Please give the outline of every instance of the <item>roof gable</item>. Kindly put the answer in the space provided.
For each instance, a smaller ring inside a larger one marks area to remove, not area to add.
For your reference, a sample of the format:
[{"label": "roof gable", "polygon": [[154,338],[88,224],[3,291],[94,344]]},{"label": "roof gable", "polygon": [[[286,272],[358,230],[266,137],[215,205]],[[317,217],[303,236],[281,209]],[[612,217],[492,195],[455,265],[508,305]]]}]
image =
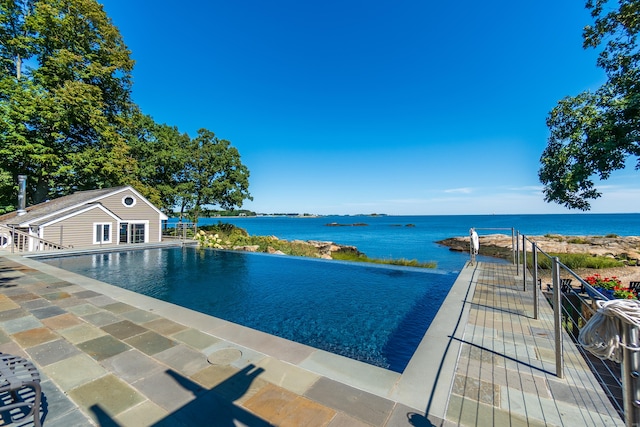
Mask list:
[{"label": "roof gable", "polygon": [[31,206],[26,208],[26,214],[18,216],[16,211],[0,216],[0,223],[13,225],[21,227],[26,227],[38,223],[48,223],[82,208],[91,203],[99,202],[100,199],[126,190],[130,190],[143,200],[157,212],[162,220],[168,217],[150,203],[141,195],[136,190],[129,186],[122,186],[103,189],[82,191]]}]

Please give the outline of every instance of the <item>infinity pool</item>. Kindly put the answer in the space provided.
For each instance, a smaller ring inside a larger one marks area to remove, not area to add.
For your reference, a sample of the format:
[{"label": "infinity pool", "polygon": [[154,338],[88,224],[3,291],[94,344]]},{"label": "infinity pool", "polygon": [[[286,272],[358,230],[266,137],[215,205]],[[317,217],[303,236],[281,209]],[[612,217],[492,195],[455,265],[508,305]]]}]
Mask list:
[{"label": "infinity pool", "polygon": [[45,259],[42,262],[67,270],[271,334],[398,372],[403,371],[455,280],[456,274],[422,269],[385,267],[272,255],[252,254],[190,248],[162,248]]}]

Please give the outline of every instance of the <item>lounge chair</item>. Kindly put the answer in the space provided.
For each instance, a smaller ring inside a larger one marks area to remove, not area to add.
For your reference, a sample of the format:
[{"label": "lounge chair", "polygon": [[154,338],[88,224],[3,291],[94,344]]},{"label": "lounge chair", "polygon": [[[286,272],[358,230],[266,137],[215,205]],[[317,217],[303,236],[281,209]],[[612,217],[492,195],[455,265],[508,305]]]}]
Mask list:
[{"label": "lounge chair", "polygon": [[[8,354],[0,353],[0,394],[8,393],[11,398],[11,402],[0,407],[0,413],[9,412],[9,417],[12,423],[21,423],[32,414],[34,418],[33,427],[41,427],[40,414],[41,392],[39,372],[33,363],[21,357]],[[34,396],[26,400],[23,395],[19,395],[19,391],[26,388],[32,388]],[[14,418],[17,414],[10,412],[17,408],[28,408],[29,412],[18,418]]]}]

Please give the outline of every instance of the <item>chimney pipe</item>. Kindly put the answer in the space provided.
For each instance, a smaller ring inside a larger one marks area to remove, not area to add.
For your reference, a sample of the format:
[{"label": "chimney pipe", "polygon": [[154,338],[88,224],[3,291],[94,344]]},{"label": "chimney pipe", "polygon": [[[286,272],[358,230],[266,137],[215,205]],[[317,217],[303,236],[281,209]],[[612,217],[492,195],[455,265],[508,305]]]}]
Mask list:
[{"label": "chimney pipe", "polygon": [[20,216],[26,214],[26,183],[27,175],[18,175],[18,192],[19,190],[18,197],[18,208],[17,215]]}]

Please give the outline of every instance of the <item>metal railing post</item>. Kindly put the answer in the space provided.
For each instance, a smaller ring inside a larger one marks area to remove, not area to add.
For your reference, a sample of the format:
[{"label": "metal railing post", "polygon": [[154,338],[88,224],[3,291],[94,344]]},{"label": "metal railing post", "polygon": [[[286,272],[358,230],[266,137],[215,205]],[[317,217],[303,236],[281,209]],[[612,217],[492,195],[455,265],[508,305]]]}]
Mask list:
[{"label": "metal railing post", "polygon": [[618,326],[621,336],[621,341],[629,347],[623,346],[623,354],[621,366],[621,373],[625,420],[625,425],[629,427],[637,426],[640,421],[640,395],[638,387],[638,379],[640,376],[639,356],[638,351],[633,350],[639,346],[638,332],[638,328],[633,325],[624,322],[618,318]]},{"label": "metal railing post", "polygon": [[511,230],[512,244],[512,263],[515,264],[516,264],[516,249],[515,234],[515,230],[512,226]]},{"label": "metal railing post", "polygon": [[537,257],[537,246],[535,242],[532,242],[532,270],[533,292],[533,299],[534,299],[533,303],[534,319],[538,319],[538,275],[537,268],[538,264]]},{"label": "metal railing post", "polygon": [[11,226],[11,253],[14,253],[15,245],[16,247],[15,236],[15,227],[13,226]]},{"label": "metal railing post", "polygon": [[553,298],[554,302],[553,306],[554,314],[554,328],[556,368],[556,374],[558,378],[564,378],[563,365],[563,351],[562,328],[562,315],[561,298],[562,298],[560,286],[560,277],[559,258],[555,256],[552,261],[553,291]]},{"label": "metal railing post", "polygon": [[520,267],[520,245],[519,247],[520,237],[519,239],[520,234],[518,230],[516,237],[516,242],[515,240],[516,246],[516,275],[519,275],[520,273],[519,269]]},{"label": "metal railing post", "polygon": [[523,270],[523,291],[526,291],[526,280],[527,273],[526,275],[527,269],[527,259],[526,240],[526,236],[522,234],[522,246],[523,258],[522,262]]}]

